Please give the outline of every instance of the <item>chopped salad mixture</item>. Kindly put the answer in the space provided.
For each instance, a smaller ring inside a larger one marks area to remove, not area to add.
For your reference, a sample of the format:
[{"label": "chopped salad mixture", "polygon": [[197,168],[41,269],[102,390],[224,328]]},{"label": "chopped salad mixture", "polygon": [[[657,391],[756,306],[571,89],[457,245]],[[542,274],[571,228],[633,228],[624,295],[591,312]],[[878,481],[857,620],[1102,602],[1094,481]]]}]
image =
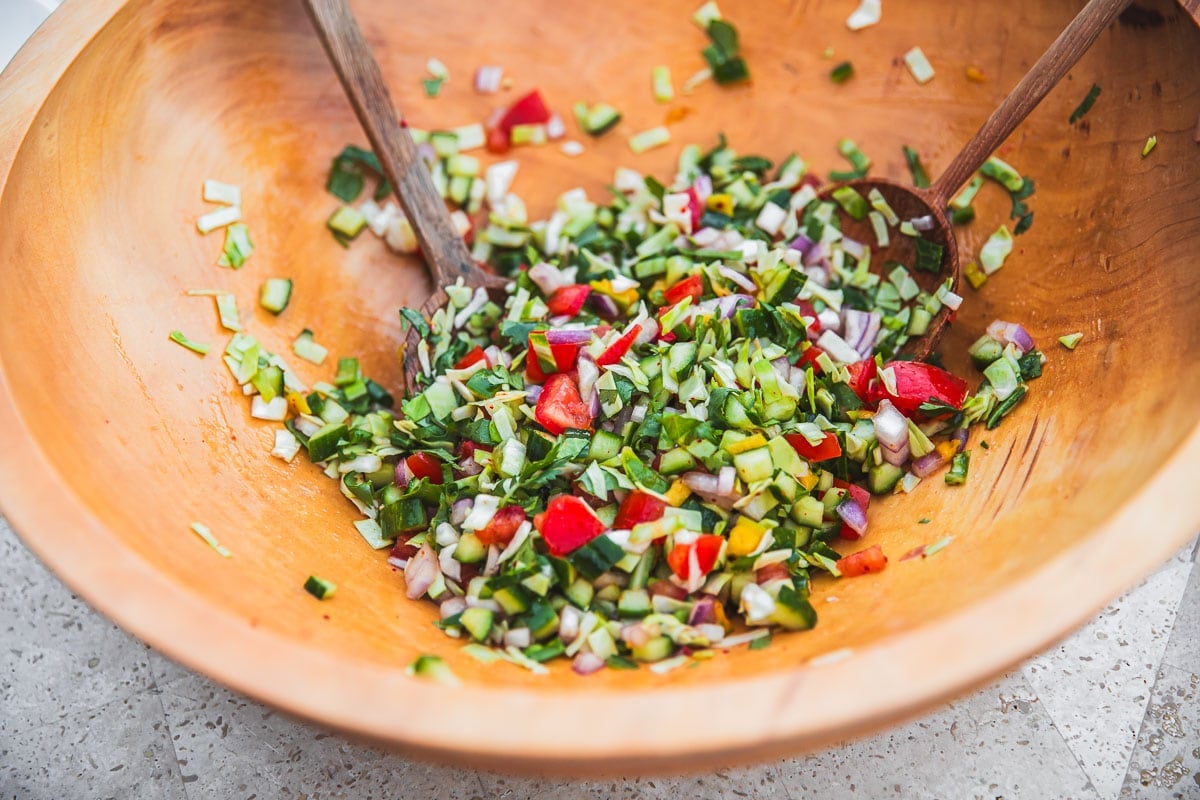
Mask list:
[{"label": "chopped salad mixture", "polygon": [[[427,321],[410,308],[400,312],[420,333],[421,390],[397,404],[350,359],[340,359],[335,380],[307,392],[288,387],[283,370],[239,333],[226,356],[251,386],[290,411],[275,452],[289,459],[303,448],[365,516],[356,526],[373,546],[392,546],[389,562],[403,570],[407,597],[439,603],[440,627],[486,659],[502,658],[536,670],[554,658],[570,658],[580,674],[652,661],[660,670],[783,630],[808,630],[818,619],[810,598],[814,576],[852,577],[884,569],[888,561],[878,543],[864,548],[871,496],[906,491],[939,474],[952,486],[968,479],[968,426],[993,427],[1021,401],[1044,360],[1021,325],[996,321],[970,350],[984,377],[978,389],[934,364],[905,360],[898,354],[944,306],[956,310],[962,299],[945,284],[924,292],[914,276],[918,270],[941,271],[941,248],[919,237],[927,221],[899,219],[882,197],[841,189],[822,201],[804,162],[793,154],[777,165],[759,156],[739,155],[722,140],[713,150],[685,147],[669,185],[626,168],[617,170],[607,205],[576,189],[563,194],[549,220],[530,221],[520,200],[506,192],[474,235],[475,253],[512,279],[501,306],[481,290],[448,286],[449,304]],[[882,275],[870,271],[873,246],[903,234],[918,237],[916,264],[889,264]],[[842,214],[875,220],[876,242],[855,242],[841,233]]]}]

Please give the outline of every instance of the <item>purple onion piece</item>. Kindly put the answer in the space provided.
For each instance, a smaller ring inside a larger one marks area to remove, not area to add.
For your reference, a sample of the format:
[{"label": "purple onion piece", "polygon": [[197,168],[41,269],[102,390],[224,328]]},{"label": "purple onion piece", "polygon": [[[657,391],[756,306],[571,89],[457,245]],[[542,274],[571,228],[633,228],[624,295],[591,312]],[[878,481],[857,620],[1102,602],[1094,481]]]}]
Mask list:
[{"label": "purple onion piece", "polygon": [[593,652],[589,651],[580,651],[576,656],[572,663],[572,670],[580,675],[589,675],[606,668],[606,662]]},{"label": "purple onion piece", "polygon": [[848,526],[860,535],[864,534],[867,528],[866,510],[855,500],[848,495],[836,506],[836,512]]},{"label": "purple onion piece", "polygon": [[1033,339],[1023,326],[1017,323],[1006,322],[1001,320],[994,320],[987,328],[988,335],[1005,344],[1012,344],[1024,355],[1035,347],[1035,343]]},{"label": "purple onion piece", "polygon": [[620,314],[620,310],[615,301],[610,297],[599,292],[593,292],[587,297],[586,305],[598,316],[609,321],[617,319]]},{"label": "purple onion piece", "polygon": [[919,231],[928,231],[933,230],[935,223],[934,219],[932,215],[925,215],[911,219],[910,222],[913,228]]},{"label": "purple onion piece", "polygon": [[[526,389],[527,396],[530,402],[536,404],[543,390],[543,385],[533,384]],[[535,357],[531,352],[526,358]]]},{"label": "purple onion piece", "polygon": [[967,445],[969,437],[969,430],[966,428],[960,428],[953,433],[951,437],[956,443],[956,453],[960,453],[964,451]]},{"label": "purple onion piece", "polygon": [[402,489],[407,487],[412,478],[411,472],[409,470],[406,463],[407,459],[401,458],[396,464],[394,470],[394,480],[396,485]]},{"label": "purple onion piece", "polygon": [[568,345],[587,344],[593,337],[594,333],[591,328],[575,329],[553,328],[545,332],[548,344]]},{"label": "purple onion piece", "polygon": [[688,624],[694,626],[716,622],[715,598],[707,596],[696,601],[691,610],[688,620]]},{"label": "purple onion piece", "polygon": [[757,286],[749,276],[744,275],[729,267],[722,265],[716,269],[720,275],[733,283],[748,292],[756,292]]},{"label": "purple onion piece", "polygon": [[453,596],[442,602],[439,607],[440,618],[444,620],[462,612],[467,608],[467,601],[462,597]]},{"label": "purple onion piece", "polygon": [[713,189],[712,178],[706,174],[702,174],[695,179],[692,185],[693,190],[699,202],[703,204],[712,193]]},{"label": "purple onion piece", "polygon": [[945,463],[945,459],[939,451],[935,449],[926,455],[914,460],[911,468],[913,473],[921,478],[925,478],[939,470]]},{"label": "purple onion piece", "polygon": [[440,573],[440,567],[437,555],[429,544],[424,544],[415,555],[410,558],[405,568],[406,596],[414,600],[423,596],[433,584]]},{"label": "purple onion piece", "polygon": [[815,242],[804,234],[800,232],[788,245],[789,249],[798,250],[802,256],[807,256],[816,244]]},{"label": "purple onion piece", "polygon": [[570,284],[570,282],[559,269],[546,262],[540,262],[529,269],[528,275],[546,297],[552,295],[557,289]]},{"label": "purple onion piece", "polygon": [[529,628],[515,628],[507,631],[504,635],[504,644],[522,649],[529,647],[532,642],[532,636]]}]

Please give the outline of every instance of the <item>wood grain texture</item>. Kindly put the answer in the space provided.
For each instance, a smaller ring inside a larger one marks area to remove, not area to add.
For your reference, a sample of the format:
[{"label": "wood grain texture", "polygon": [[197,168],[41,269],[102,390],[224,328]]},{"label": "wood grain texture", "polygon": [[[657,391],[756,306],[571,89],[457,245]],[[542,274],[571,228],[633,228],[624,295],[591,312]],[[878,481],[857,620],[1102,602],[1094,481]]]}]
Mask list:
[{"label": "wood grain texture", "polygon": [[[343,251],[322,226],[336,204],[322,189],[331,156],[363,137],[299,3],[288,0],[68,0],[0,79],[0,437],[0,504],[31,548],[97,608],[169,655],[247,694],[360,737],[475,766],[575,773],[697,767],[797,752],[886,725],[960,693],[1061,636],[1178,549],[1200,524],[1194,481],[1200,465],[1200,329],[1194,311],[1200,303],[1200,150],[1192,138],[1200,97],[1200,31],[1176,4],[1155,0],[1162,25],[1113,25],[1004,146],[1001,156],[1037,179],[1036,222],[1001,272],[967,302],[944,341],[948,363],[966,371],[965,348],[994,317],[1023,321],[1051,358],[1029,399],[1002,427],[973,440],[971,480],[961,489],[923,483],[911,497],[882,500],[870,534],[894,559],[882,575],[818,586],[819,627],[660,677],[645,670],[580,677],[560,668],[548,678],[472,661],[431,625],[434,608],[404,600],[401,579],[358,539],[347,502],[311,465],[270,459],[271,426],[248,419],[247,404],[215,357],[198,358],[166,340],[172,327],[214,344],[224,341],[209,303],[182,295],[185,288],[226,288],[237,295],[250,331],[281,354],[304,326],[337,355],[362,355],[366,371],[393,387],[400,382],[398,305],[422,303],[431,290],[423,267],[367,240]],[[875,160],[874,174],[901,180],[906,142],[937,172],[1077,11],[1079,3],[945,4],[921,0],[857,35],[844,29],[845,3],[764,1],[727,10],[739,26],[755,83],[727,91],[708,85],[676,102],[692,112],[672,128],[674,143],[710,144],[722,129],[738,149],[780,157],[796,149],[821,173],[837,167],[836,139],[850,134]],[[519,89],[537,85],[561,113],[577,99],[617,103],[627,121],[572,160],[551,147],[523,150],[516,189],[542,217],[562,190],[579,184],[599,198],[617,163],[669,176],[678,147],[632,157],[623,136],[664,120],[649,91],[649,69],[666,62],[679,79],[699,67],[703,37],[687,20],[694,3],[355,4],[355,9],[399,106],[421,128],[482,121],[499,99],[473,95],[468,78],[481,62],[503,64]],[[214,267],[220,237],[195,234],[203,178],[238,182],[257,252],[237,274]],[[979,220],[958,232],[958,247],[973,253],[1008,212],[1008,198],[992,185],[978,199]],[[402,669],[419,652],[441,653],[464,682],[455,690],[410,680]],[[256,308],[258,284],[269,275],[295,278],[294,302],[278,320]],[[423,98],[418,77],[430,55],[446,61],[453,76],[438,99]],[[929,85],[916,86],[898,57],[919,42],[939,73]],[[839,88],[829,84],[825,46],[855,61],[857,77]],[[235,554],[222,561],[186,530],[202,519]],[[318,605],[300,586],[314,572],[340,584],[334,600]],[[1104,88],[1094,110],[1074,128],[1065,119],[1094,81]],[[951,534],[955,543],[932,558],[898,562],[900,554]],[[1079,329],[1086,337],[1073,354],[1057,348],[1053,337]],[[983,85],[964,80],[968,63],[988,75]],[[309,382],[332,371],[295,363]],[[1153,132],[1159,147],[1143,161],[1140,146]]]}]

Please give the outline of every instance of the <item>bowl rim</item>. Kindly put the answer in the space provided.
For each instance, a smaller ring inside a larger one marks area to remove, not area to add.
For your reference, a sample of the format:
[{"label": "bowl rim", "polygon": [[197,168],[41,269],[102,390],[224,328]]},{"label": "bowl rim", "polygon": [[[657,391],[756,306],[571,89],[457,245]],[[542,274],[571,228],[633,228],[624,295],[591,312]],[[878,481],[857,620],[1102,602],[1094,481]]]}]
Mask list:
[{"label": "bowl rim", "polygon": [[[911,717],[983,683],[1080,626],[1118,594],[1168,559],[1200,529],[1200,502],[1177,502],[1193,495],[1192,477],[1200,470],[1200,424],[1195,425],[1155,473],[1092,534],[997,593],[933,621],[848,653],[836,661],[817,659],[791,669],[713,685],[630,690],[544,690],[420,684],[419,692],[401,669],[371,664],[346,664],[219,608],[167,579],[105,527],[75,495],[61,492],[62,482],[23,419],[0,352],[0,508],[28,548],[91,606],[170,658],[256,700],[360,738],[440,760],[481,767],[573,775],[686,768],[762,760],[855,737]],[[22,143],[48,95],[95,36],[133,0],[68,0],[30,39],[0,76],[0,203]],[[647,726],[632,726],[611,711],[619,699],[636,700]],[[562,736],[563,726],[588,720],[588,737]],[[1155,515],[1157,536],[1147,541],[1142,534],[1146,513]],[[514,738],[513,719],[531,718],[535,706],[538,717]],[[842,703],[846,686],[855,686],[855,704]],[[724,709],[719,730],[713,728],[713,709]],[[953,654],[937,648],[946,641],[958,642]],[[185,638],[176,635],[182,626],[193,634]]]}]

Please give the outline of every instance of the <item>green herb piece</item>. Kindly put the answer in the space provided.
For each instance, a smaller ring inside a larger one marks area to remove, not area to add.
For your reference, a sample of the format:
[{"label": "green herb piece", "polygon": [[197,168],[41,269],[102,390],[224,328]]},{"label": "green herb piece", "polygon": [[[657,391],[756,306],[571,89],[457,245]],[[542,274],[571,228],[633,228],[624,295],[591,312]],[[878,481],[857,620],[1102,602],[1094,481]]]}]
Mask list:
[{"label": "green herb piece", "polygon": [[844,83],[854,75],[854,68],[852,62],[848,61],[843,61],[832,68],[830,72],[830,78],[834,83],[839,84]]},{"label": "green herb piece", "polygon": [[903,145],[902,150],[915,187],[920,188],[928,188],[931,184],[928,174],[920,159],[918,152],[913,148],[907,145]]},{"label": "green herb piece", "polygon": [[1157,135],[1151,135],[1147,140],[1142,149],[1141,156],[1144,159],[1154,150],[1157,145]]},{"label": "green herb piece", "polygon": [[[965,483],[968,474],[970,459],[968,450],[955,455],[952,459],[950,468],[945,477],[945,483],[948,485],[960,485]],[[926,555],[930,554],[927,548]]]},{"label": "green herb piece", "polygon": [[445,80],[439,77],[427,77],[422,80],[422,85],[425,95],[430,98],[437,97]]},{"label": "green herb piece", "polygon": [[372,151],[363,149],[353,145],[348,145],[332,161],[330,173],[326,185],[326,190],[346,203],[354,202],[361,193],[365,185],[364,170],[369,172],[379,180],[374,195],[376,201],[391,194],[390,186],[384,178],[382,168],[376,156]]},{"label": "green herb piece", "polygon": [[749,650],[760,650],[765,649],[772,644],[772,635],[766,635],[755,638],[751,641],[748,647]]},{"label": "green herb piece", "polygon": [[333,583],[315,576],[309,576],[304,585],[304,589],[313,596],[320,600],[324,600],[332,597],[336,590],[337,586]]},{"label": "green herb piece", "polygon": [[221,556],[225,558],[231,557],[232,553],[218,541],[207,526],[199,522],[192,522],[190,526],[191,530],[205,542],[210,547]]},{"label": "green herb piece", "polygon": [[222,253],[218,260],[218,265],[240,269],[248,258],[253,253],[254,247],[249,237],[247,225],[238,222],[228,226],[225,231],[225,238]]},{"label": "green herb piece", "polygon": [[708,64],[713,78],[719,85],[723,85],[747,80],[749,76],[748,68],[744,60],[739,54],[740,45],[737,31],[734,26],[717,16],[708,20],[706,31],[712,44],[701,52]]},{"label": "green herb piece", "polygon": [[[458,686],[460,682],[443,659],[437,655],[421,654],[405,669],[408,675],[427,679],[450,686]],[[480,645],[469,645],[473,647],[494,652]],[[502,658],[497,654],[492,661]]]},{"label": "green herb piece", "polygon": [[944,246],[923,238],[915,239],[916,255],[915,269],[936,274],[941,273],[944,253]]},{"label": "green herb piece", "polygon": [[1032,225],[1034,217],[1034,212],[1030,211],[1019,219],[1013,230],[1013,236],[1023,235]]},{"label": "green herb piece", "polygon": [[207,354],[210,350],[210,346],[206,344],[196,342],[190,339],[179,330],[172,330],[169,335],[170,340],[202,356]]},{"label": "green herb piece", "polygon": [[1074,124],[1090,111],[1101,92],[1100,85],[1093,84],[1084,98],[1072,112],[1068,121],[1070,125]]},{"label": "green herb piece", "polygon": [[640,666],[634,661],[625,657],[617,655],[613,655],[606,658],[606,664],[609,668],[619,670],[636,670]]},{"label": "green herb piece", "polygon": [[1074,350],[1083,338],[1083,333],[1079,332],[1075,332],[1070,334],[1058,337],[1058,341],[1068,350]]},{"label": "green herb piece", "polygon": [[930,518],[922,518],[918,520],[918,524],[928,524],[932,521],[931,520]]}]

